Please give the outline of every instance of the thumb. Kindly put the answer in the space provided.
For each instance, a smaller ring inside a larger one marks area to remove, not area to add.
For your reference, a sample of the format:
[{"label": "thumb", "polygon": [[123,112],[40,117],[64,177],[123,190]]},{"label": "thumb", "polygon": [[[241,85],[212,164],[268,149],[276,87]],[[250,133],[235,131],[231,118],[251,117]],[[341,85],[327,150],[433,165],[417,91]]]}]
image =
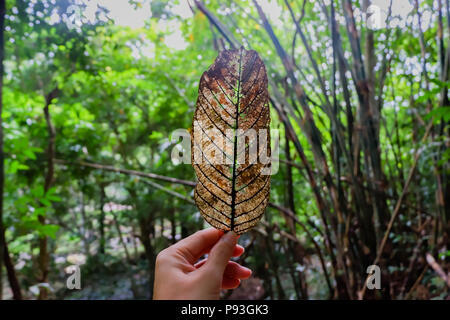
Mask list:
[{"label": "thumb", "polygon": [[211,250],[208,258],[205,264],[205,268],[215,273],[217,272],[218,276],[222,277],[229,260],[232,256],[235,247],[237,243],[238,235],[231,231],[229,231],[221,237]]}]

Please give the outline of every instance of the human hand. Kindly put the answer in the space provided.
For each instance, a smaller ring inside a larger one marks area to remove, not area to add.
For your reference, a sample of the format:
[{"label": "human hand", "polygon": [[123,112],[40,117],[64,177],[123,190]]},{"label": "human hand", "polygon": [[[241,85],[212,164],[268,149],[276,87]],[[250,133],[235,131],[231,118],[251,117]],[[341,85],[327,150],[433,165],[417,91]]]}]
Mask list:
[{"label": "human hand", "polygon": [[[202,300],[219,299],[221,289],[233,289],[239,286],[241,279],[247,279],[252,274],[251,270],[229,260],[233,257],[238,257],[244,252],[244,248],[237,244],[238,236],[233,232],[224,233],[214,228],[209,228],[195,233],[160,252],[157,257],[155,270],[154,299],[159,300]],[[200,257],[209,252],[208,258],[198,262]]]}]

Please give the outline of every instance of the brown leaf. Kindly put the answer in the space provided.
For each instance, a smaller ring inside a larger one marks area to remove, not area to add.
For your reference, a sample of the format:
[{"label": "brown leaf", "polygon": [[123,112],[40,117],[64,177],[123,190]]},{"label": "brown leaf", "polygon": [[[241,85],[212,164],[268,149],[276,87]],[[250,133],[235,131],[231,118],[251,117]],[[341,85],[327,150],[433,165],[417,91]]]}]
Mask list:
[{"label": "brown leaf", "polygon": [[234,50],[227,50],[220,52],[213,65],[201,76],[191,135],[192,163],[198,179],[194,194],[194,198],[199,210],[206,221],[216,228],[226,231],[232,230],[240,234],[255,226],[261,218],[268,203],[270,190],[270,134],[269,130],[270,116],[268,101],[267,76],[264,64],[255,51],[248,51],[242,48]]}]

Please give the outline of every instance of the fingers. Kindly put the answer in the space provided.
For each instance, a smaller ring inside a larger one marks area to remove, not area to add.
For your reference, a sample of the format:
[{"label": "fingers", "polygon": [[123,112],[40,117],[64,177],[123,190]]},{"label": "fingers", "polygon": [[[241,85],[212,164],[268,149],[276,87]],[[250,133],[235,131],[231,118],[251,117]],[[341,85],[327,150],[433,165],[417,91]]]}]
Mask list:
[{"label": "fingers", "polygon": [[[252,273],[251,269],[244,267],[237,263],[232,261],[229,261],[225,269],[223,276],[223,278],[240,279],[246,279],[250,277]],[[204,265],[207,260],[203,260],[195,264],[195,268],[199,268]]]},{"label": "fingers", "polygon": [[240,280],[239,279],[225,278],[222,281],[221,288],[224,289],[233,289],[237,288],[240,284]]},{"label": "fingers", "polygon": [[236,245],[238,236],[233,232],[228,232],[220,238],[220,239],[216,244],[211,250],[207,260],[204,267],[209,271],[213,273],[221,278],[230,259],[231,258]]},{"label": "fingers", "polygon": [[229,261],[225,269],[222,281],[221,289],[235,289],[240,285],[241,279],[246,279],[250,277],[252,273],[251,270],[238,264],[237,262]]},{"label": "fingers", "polygon": [[[244,247],[240,246],[241,245],[236,245],[233,252],[232,257],[238,257],[242,255],[245,251]],[[204,259],[194,264],[194,267],[198,268],[202,266],[207,260],[208,259]]]},{"label": "fingers", "polygon": [[240,246],[241,245],[236,245],[233,252],[232,257],[237,257],[241,256],[244,252],[245,251],[244,247]]},{"label": "fingers", "polygon": [[249,268],[244,267],[237,263],[232,261],[229,261],[225,269],[224,274],[224,278],[239,279],[246,279],[250,277],[252,273],[252,272]]},{"label": "fingers", "polygon": [[187,259],[189,263],[194,264],[201,256],[210,251],[212,247],[216,244],[223,234],[223,232],[214,228],[209,228],[197,232],[190,236],[178,242],[174,245],[171,248],[179,252]]}]

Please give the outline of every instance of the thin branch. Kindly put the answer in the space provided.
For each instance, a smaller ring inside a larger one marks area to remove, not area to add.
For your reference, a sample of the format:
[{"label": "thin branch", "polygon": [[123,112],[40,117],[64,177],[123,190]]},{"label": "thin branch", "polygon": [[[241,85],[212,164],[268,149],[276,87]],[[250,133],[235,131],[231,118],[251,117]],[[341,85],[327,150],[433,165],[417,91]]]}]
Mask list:
[{"label": "thin branch", "polygon": [[330,294],[333,292],[333,291],[329,276],[327,271],[325,262],[320,248],[318,244],[308,229],[295,215],[291,210],[270,202],[269,206],[283,213],[287,216],[291,218],[294,222],[301,226],[307,235],[311,240],[314,246],[319,257],[322,268]]},{"label": "thin branch", "polygon": [[150,185],[155,188],[163,191],[171,195],[181,199],[190,203],[191,204],[195,205],[195,203],[192,199],[185,196],[177,192],[171,190],[159,184],[149,180],[143,180],[144,182],[145,183]]},{"label": "thin branch", "polygon": [[164,181],[172,183],[180,184],[192,187],[195,187],[196,183],[192,181],[183,180],[155,174],[151,173],[146,173],[138,171],[117,168],[112,166],[86,162],[84,161],[78,161],[72,162],[64,160],[59,159],[55,159],[55,163],[65,165],[72,165],[70,164],[99,169],[114,172],[144,177],[152,179]]},{"label": "thin branch", "polygon": [[201,1],[197,0],[194,1],[194,2],[199,10],[205,15],[208,19],[218,30],[227,41],[230,45],[232,49],[235,49],[239,47],[238,42],[234,37],[222,24],[204,5]]},{"label": "thin branch", "polygon": [[[422,153],[420,149],[418,149],[415,155],[413,164],[409,172],[409,174],[404,186],[401,194],[397,202],[393,213],[390,220],[386,231],[379,247],[377,255],[373,265],[377,265],[380,260],[381,256],[383,252],[394,223],[400,211],[401,206],[413,177],[418,163],[419,158]],[[433,126],[433,117],[429,123],[427,127],[426,131],[422,139],[421,144],[422,145],[424,144]],[[364,283],[363,287],[360,292],[360,299],[363,299],[366,289],[366,285],[370,277],[370,273],[366,279]]]},{"label": "thin branch", "polygon": [[174,80],[166,73],[164,73],[164,75],[176,91],[183,99],[188,106],[192,109],[194,108],[194,103],[186,97],[185,93],[179,88]]},{"label": "thin branch", "polygon": [[440,265],[439,265],[431,254],[427,253],[426,256],[426,260],[427,262],[433,269],[444,281],[449,288],[450,288],[450,278],[444,271]]}]

